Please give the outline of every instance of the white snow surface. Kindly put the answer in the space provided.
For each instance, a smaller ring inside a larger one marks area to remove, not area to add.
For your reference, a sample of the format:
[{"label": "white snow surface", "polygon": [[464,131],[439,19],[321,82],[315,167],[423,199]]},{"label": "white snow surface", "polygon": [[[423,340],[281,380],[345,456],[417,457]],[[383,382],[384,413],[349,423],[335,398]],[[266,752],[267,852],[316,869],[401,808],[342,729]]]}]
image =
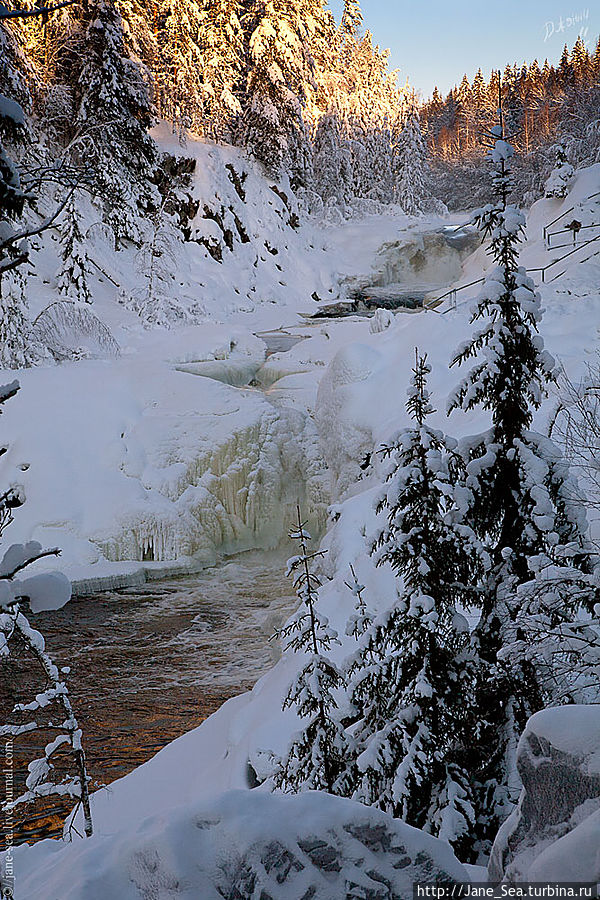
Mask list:
[{"label": "white snow surface", "polygon": [[600,717],[597,706],[575,705],[542,710],[529,719],[526,732],[521,739],[524,743],[533,734],[548,741],[556,749],[578,759],[581,771],[589,775],[600,775]]},{"label": "white snow surface", "polygon": [[542,850],[528,870],[527,874],[528,880],[542,882],[552,882],[556,881],[567,882],[600,883],[600,809],[593,814],[585,818],[577,827]]},{"label": "white snow surface", "polygon": [[[407,223],[397,217],[375,216],[334,228],[304,225],[299,232],[285,232],[288,246],[278,257],[285,272],[274,303],[267,290],[246,306],[231,286],[248,276],[248,243],[224,266],[190,251],[190,290],[193,283],[207,309],[206,322],[171,331],[144,331],[134,315],[117,304],[106,283],[98,285],[94,312],[109,326],[123,351],[119,360],[81,360],[19,373],[23,390],[7,406],[1,423],[10,446],[7,456],[29,498],[6,538],[63,546],[67,573],[78,579],[160,565],[183,554],[211,558],[223,547],[266,546],[281,538],[285,511],[294,503],[300,489],[311,516],[328,527],[322,546],[329,551],[321,562],[323,613],[341,636],[354,599],[345,585],[351,563],[373,607],[386,608],[397,587],[388,567],[376,569],[367,551],[374,527],[374,499],[382,484],[379,457],[360,469],[361,460],[406,424],[405,399],[415,347],[427,354],[433,369],[430,384],[436,411],[431,424],[458,436],[484,430],[490,425],[484,413],[444,413],[447,397],[460,375],[448,365],[458,345],[469,335],[469,302],[460,302],[456,311],[399,313],[384,331],[370,331],[370,319],[303,320],[298,313],[314,312],[318,305],[309,298],[317,280],[321,287],[338,283],[344,275],[365,276],[381,246],[391,240],[399,241]],[[247,788],[247,761],[260,773],[263,751],[285,752],[291,733],[299,726],[293,709],[281,712],[281,703],[300,663],[287,653],[250,692],[229,701],[203,724],[166,747],[142,767],[91,798],[97,836],[89,844],[138,830],[142,821],[158,812],[168,820],[190,801],[203,801],[236,787]],[[577,298],[560,292],[561,280],[542,288],[545,314],[541,329],[547,347],[576,382],[595,356],[600,325],[600,286]],[[564,200],[539,200],[530,213],[524,262],[531,267],[548,263],[540,232],[543,224],[600,188],[600,165],[591,167],[574,178],[571,195]],[[41,899],[48,864],[69,872],[79,846],[45,841],[14,853],[18,880],[28,889],[16,898]],[[201,190],[214,191],[215,168],[228,158],[243,163],[236,151],[190,141],[186,149],[197,155]],[[190,373],[189,366],[220,360],[236,370],[254,368],[261,391]],[[281,327],[302,340],[289,351],[272,354],[264,365],[265,344],[259,335]],[[491,264],[482,247],[465,261],[461,282],[474,280]],[[536,429],[542,432],[557,399],[550,396],[537,418]],[[252,170],[256,201],[270,189]],[[144,549],[164,562],[143,562]],[[255,208],[257,230],[267,227]],[[576,262],[569,267],[569,277],[576,278]]]},{"label": "white snow surface", "polygon": [[[60,854],[47,849],[44,884],[26,877],[20,885],[21,895],[29,900],[108,900],[134,900],[176,897],[186,900],[219,900],[223,897],[275,897],[279,900],[296,900],[307,895],[317,900],[346,900],[350,886],[355,886],[351,896],[368,896],[354,891],[381,888],[380,875],[393,888],[393,897],[411,897],[413,881],[465,881],[469,878],[447,844],[376,811],[347,800],[312,791],[296,796],[275,796],[255,791],[232,791],[212,801],[205,799],[156,813],[125,834],[103,834],[89,842],[75,844],[67,871]],[[324,847],[323,859],[334,865],[329,869],[319,867],[320,845]]]}]

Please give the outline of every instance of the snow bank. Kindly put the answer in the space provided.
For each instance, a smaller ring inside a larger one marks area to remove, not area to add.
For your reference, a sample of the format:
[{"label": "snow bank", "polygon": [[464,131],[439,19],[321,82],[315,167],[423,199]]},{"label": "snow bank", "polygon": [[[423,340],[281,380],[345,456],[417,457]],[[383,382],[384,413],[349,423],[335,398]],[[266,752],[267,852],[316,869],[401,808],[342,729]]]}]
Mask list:
[{"label": "snow bank", "polygon": [[470,880],[464,868],[457,862],[449,846],[380,812],[350,801],[314,792],[293,796],[277,796],[248,791],[227,793],[208,803],[195,804],[146,819],[129,835],[103,836],[71,847],[48,858],[44,872],[40,876],[16,881],[16,899],[41,900],[56,896],[64,900],[138,900],[142,898],[176,896],[182,900],[220,900],[224,897],[269,900],[346,900],[351,897],[380,900],[412,896],[414,882],[449,885]]}]

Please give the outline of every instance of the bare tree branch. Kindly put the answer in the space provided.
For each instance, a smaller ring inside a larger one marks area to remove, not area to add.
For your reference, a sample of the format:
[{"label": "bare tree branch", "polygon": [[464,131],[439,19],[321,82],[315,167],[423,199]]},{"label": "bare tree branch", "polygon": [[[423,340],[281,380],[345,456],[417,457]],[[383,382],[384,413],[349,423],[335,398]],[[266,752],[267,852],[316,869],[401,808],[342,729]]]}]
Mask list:
[{"label": "bare tree branch", "polygon": [[0,3],[0,20],[22,18],[48,15],[53,12],[75,4],[78,0],[63,0],[63,2],[51,6],[37,7],[27,10],[11,10]]}]

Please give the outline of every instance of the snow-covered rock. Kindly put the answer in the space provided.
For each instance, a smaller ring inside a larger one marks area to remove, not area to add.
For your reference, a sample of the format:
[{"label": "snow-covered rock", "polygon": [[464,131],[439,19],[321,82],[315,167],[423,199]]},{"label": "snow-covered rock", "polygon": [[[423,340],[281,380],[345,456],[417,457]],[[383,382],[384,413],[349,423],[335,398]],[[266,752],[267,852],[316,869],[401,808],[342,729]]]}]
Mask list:
[{"label": "snow-covered rock", "polygon": [[370,333],[374,334],[383,332],[394,322],[394,316],[391,311],[383,308],[378,308],[371,320],[370,325]]},{"label": "snow-covered rock", "polygon": [[16,900],[48,900],[51,896],[69,900],[136,900],[173,897],[183,900],[348,900],[394,900],[412,897],[414,882],[447,885],[470,880],[467,873],[446,844],[380,812],[348,800],[314,792],[292,796],[267,794],[255,791],[234,791],[222,795],[210,803],[196,804],[147,819],[133,832],[118,832],[62,848],[47,857],[46,865],[25,879],[17,879]]},{"label": "snow-covered rock", "polygon": [[593,882],[600,880],[600,706],[573,706],[543,710],[530,719],[519,743],[517,754],[517,767],[523,783],[523,790],[517,808],[500,829],[493,847],[488,869],[490,881],[570,881]]}]

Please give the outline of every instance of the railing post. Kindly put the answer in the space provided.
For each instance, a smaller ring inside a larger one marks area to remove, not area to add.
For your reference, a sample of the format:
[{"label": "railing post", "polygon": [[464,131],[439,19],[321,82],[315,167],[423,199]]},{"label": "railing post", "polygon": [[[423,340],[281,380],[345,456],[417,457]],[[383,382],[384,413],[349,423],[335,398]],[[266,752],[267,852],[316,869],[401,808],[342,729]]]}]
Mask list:
[{"label": "railing post", "polygon": [[545,283],[545,268],[542,268],[541,271],[541,279],[542,283]]}]

